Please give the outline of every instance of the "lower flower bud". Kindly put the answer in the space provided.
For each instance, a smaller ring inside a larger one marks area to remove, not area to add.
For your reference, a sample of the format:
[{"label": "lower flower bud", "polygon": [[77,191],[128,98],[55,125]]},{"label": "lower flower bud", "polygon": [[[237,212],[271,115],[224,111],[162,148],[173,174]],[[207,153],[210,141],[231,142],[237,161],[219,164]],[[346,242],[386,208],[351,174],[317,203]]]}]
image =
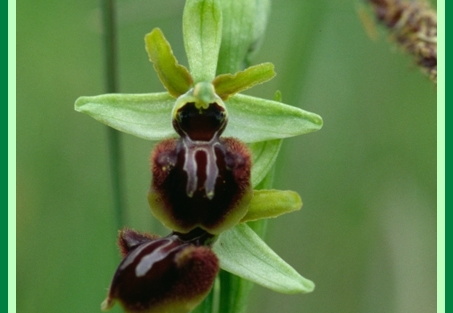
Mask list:
[{"label": "lower flower bud", "polygon": [[125,231],[120,236],[120,245],[127,248],[137,238],[142,242],[130,250],[117,269],[111,284],[107,299],[102,304],[102,310],[110,309],[117,300],[128,313],[187,313],[194,309],[204,298],[211,288],[219,269],[218,259],[209,247],[196,245],[182,240],[175,234],[163,238],[146,240],[146,236],[133,234],[133,231]]}]

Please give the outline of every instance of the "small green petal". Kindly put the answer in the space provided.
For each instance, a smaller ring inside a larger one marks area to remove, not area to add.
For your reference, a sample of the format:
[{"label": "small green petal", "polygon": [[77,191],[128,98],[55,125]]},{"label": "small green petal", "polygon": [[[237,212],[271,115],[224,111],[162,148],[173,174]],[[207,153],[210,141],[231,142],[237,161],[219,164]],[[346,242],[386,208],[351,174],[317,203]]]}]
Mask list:
[{"label": "small green petal", "polygon": [[169,43],[165,38],[162,32],[158,27],[145,36],[145,46],[150,60],[154,65],[154,67],[161,81],[164,86],[172,96],[177,97],[183,94],[189,90],[193,83],[192,78],[187,68],[179,64],[173,52]]},{"label": "small green petal", "polygon": [[269,172],[274,164],[280,149],[282,141],[281,139],[272,140],[252,143],[248,145],[252,155],[252,163],[253,165],[251,175],[252,186],[255,187],[262,181]]},{"label": "small green petal", "polygon": [[236,94],[226,101],[226,106],[229,112],[229,123],[225,131],[224,136],[229,136],[238,138],[243,141],[249,143],[291,137],[319,130],[322,126],[322,119],[319,115],[291,106],[278,102],[240,94]]},{"label": "small green petal", "polygon": [[183,15],[183,31],[185,48],[190,67],[190,71],[196,83],[203,81],[208,82],[213,80],[215,76],[219,51],[221,42],[222,26],[222,17],[220,7],[217,0],[187,0]]},{"label": "small green petal", "polygon": [[271,190],[265,190],[254,190],[253,197],[249,205],[247,214],[243,218],[241,222],[255,221],[256,220],[276,217],[280,215],[300,210],[302,206],[302,201],[299,195],[293,191]]},{"label": "small green petal", "polygon": [[222,74],[216,77],[213,82],[212,82],[219,97],[225,100],[232,95],[237,93],[248,89],[254,86],[265,82],[271,79],[275,76],[274,65],[271,63],[262,63],[248,68],[235,74]]},{"label": "small green petal", "polygon": [[172,126],[171,115],[175,100],[168,92],[163,93],[141,94],[110,94],[88,97],[81,97],[76,100],[75,107],[76,111],[87,114],[97,120],[120,131],[124,132],[149,140],[161,140],[166,138],[175,137],[177,135]]},{"label": "small green petal", "polygon": [[244,223],[238,225],[231,229],[222,233],[213,247],[214,251],[220,259],[220,267],[229,272],[275,291],[288,294],[299,293],[307,293],[314,290],[314,283],[303,277],[293,268],[282,259],[257,235]]}]

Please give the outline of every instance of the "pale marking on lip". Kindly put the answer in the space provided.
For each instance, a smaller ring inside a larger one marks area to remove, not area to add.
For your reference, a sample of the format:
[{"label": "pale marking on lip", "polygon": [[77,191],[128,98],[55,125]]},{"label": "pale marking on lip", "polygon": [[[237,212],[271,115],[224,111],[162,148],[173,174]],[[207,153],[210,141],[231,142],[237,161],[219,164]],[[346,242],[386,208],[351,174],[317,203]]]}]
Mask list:
[{"label": "pale marking on lip", "polygon": [[141,277],[146,275],[147,272],[151,270],[152,266],[157,262],[162,260],[171,252],[177,247],[168,251],[164,250],[172,243],[170,239],[166,241],[168,242],[154,250],[150,253],[145,256],[140,260],[135,269],[135,273],[137,277]]},{"label": "pale marking on lip", "polygon": [[186,137],[183,143],[185,150],[185,157],[183,169],[187,174],[188,178],[186,188],[186,192],[189,197],[192,197],[196,190],[198,185],[197,164],[195,157],[197,152],[201,151],[205,153],[207,161],[205,170],[206,172],[206,179],[204,183],[205,195],[210,199],[214,198],[215,185],[219,172],[217,165],[217,160],[215,152],[215,147],[221,145],[218,141],[216,134],[209,142],[199,141],[193,141]]},{"label": "pale marking on lip", "polygon": [[119,270],[123,270],[124,269],[134,262],[138,255],[147,247],[148,247],[149,242],[148,244],[143,244],[143,245],[138,247],[132,251],[129,255],[127,255],[124,261],[119,268]]}]

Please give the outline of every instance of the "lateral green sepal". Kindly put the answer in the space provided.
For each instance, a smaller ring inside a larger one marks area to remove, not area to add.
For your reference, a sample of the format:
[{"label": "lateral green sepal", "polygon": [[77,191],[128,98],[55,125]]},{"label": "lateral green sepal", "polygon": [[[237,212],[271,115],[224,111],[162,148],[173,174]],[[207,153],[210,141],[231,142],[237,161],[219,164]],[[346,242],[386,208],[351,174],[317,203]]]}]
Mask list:
[{"label": "lateral green sepal", "polygon": [[322,118],[318,115],[280,102],[239,94],[235,94],[224,103],[229,111],[229,123],[224,135],[238,138],[245,142],[256,142],[291,137],[308,133],[318,130],[323,126]]},{"label": "lateral green sepal", "polygon": [[167,92],[162,93],[142,94],[107,94],[95,96],[88,96],[77,98],[75,105],[75,110],[86,114],[103,123],[122,132],[128,133],[147,140],[160,140],[178,136],[172,126],[171,113],[173,107],[175,103],[175,99]]},{"label": "lateral green sepal", "polygon": [[221,268],[229,272],[275,291],[288,294],[301,293],[307,293],[314,290],[314,283],[303,277],[292,267],[282,259],[248,226],[244,222],[222,233],[212,248],[219,258]]}]

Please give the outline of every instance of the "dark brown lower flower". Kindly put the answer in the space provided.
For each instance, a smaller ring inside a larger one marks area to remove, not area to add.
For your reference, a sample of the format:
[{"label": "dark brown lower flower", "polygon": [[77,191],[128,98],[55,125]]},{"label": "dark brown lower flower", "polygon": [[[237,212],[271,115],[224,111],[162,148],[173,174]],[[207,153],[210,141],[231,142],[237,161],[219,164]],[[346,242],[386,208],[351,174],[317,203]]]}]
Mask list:
[{"label": "dark brown lower flower", "polygon": [[[152,239],[145,235],[128,230],[120,233],[120,245],[123,251],[129,251],[117,269],[111,284],[108,296],[101,306],[103,310],[110,309],[117,300],[128,313],[187,313],[197,306],[204,298],[211,288],[219,269],[218,259],[208,246],[201,246],[181,239],[176,233],[167,237],[156,239]],[[139,243],[134,246],[135,242]]]}]

